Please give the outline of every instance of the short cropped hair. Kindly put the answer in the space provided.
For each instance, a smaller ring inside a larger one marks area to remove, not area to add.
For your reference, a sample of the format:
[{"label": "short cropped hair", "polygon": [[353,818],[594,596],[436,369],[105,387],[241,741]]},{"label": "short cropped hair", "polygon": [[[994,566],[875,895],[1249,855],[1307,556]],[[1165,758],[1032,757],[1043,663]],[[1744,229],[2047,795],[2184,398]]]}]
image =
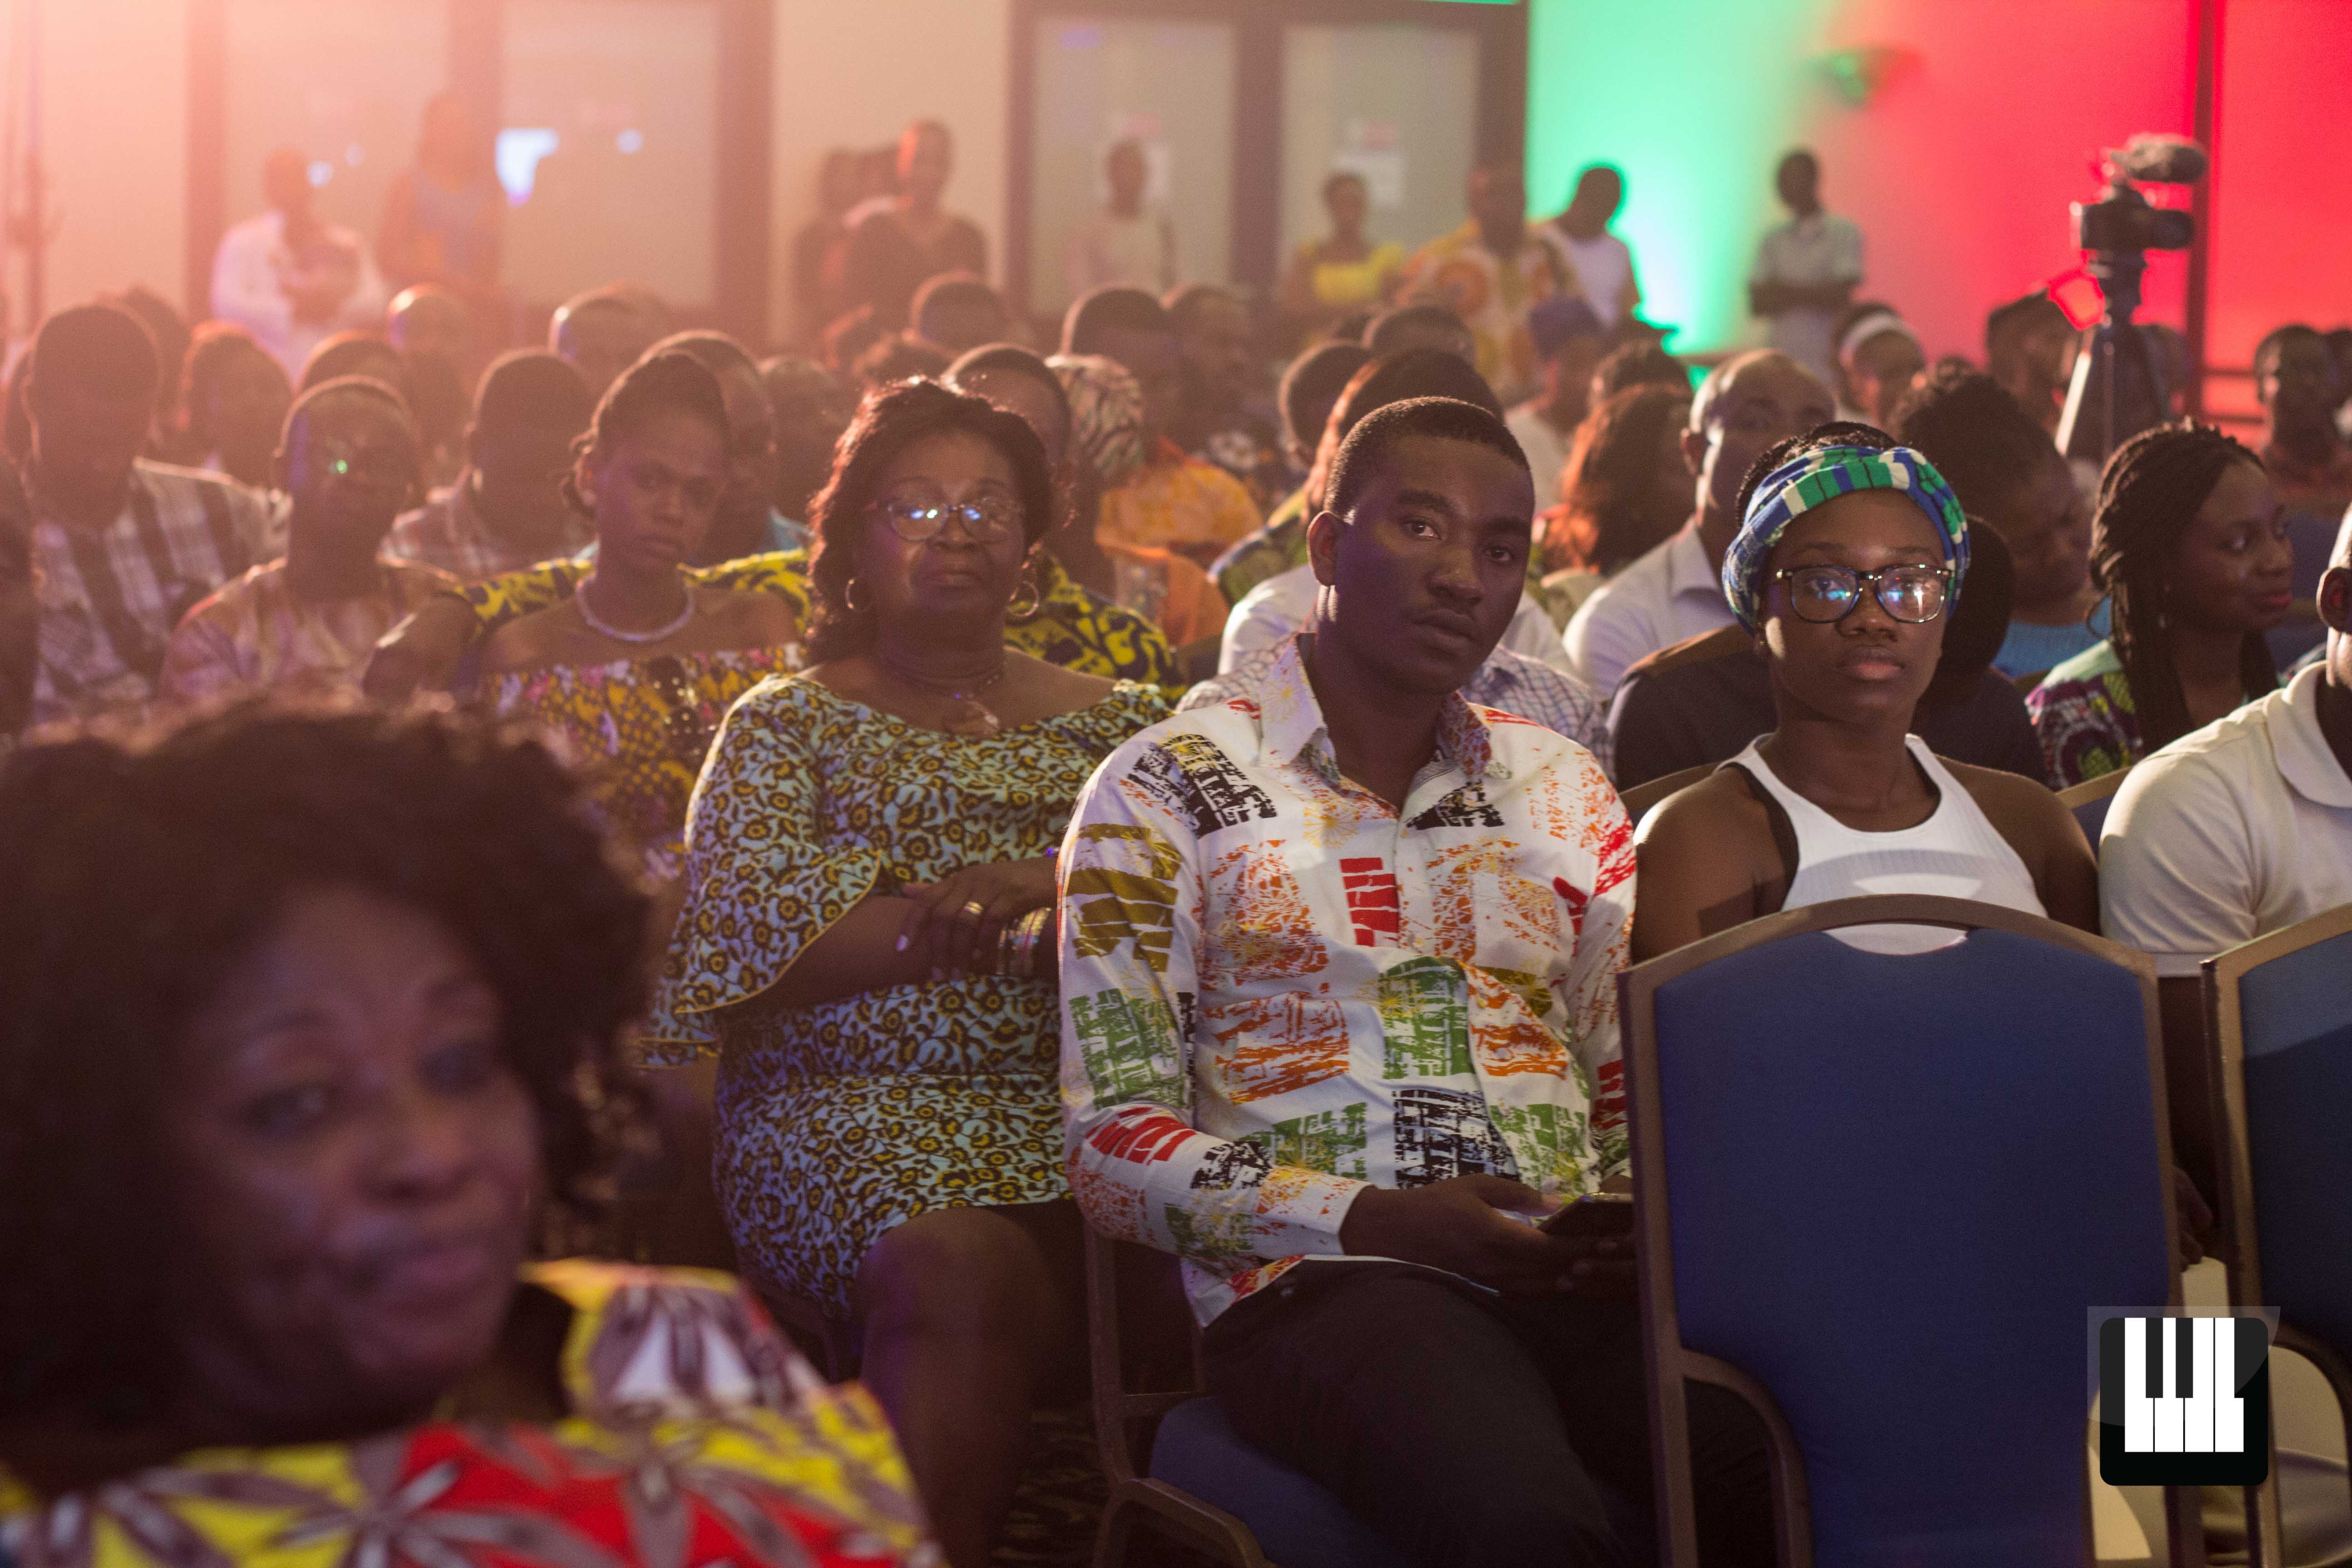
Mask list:
[{"label": "short cropped hair", "polygon": [[511,350],[492,362],[477,384],[473,418],[478,428],[496,431],[527,427],[558,429],[575,434],[587,426],[593,413],[593,402],[580,374],[570,363],[545,350]]},{"label": "short cropped hair", "polygon": [[1327,510],[1344,515],[1398,442],[1412,437],[1456,440],[1484,447],[1507,457],[1524,471],[1530,468],[1526,454],[1499,415],[1476,405],[1452,397],[1420,397],[1387,405],[1364,416],[1344,438],[1333,458],[1327,486]]},{"label": "short cropped hair", "polygon": [[1065,319],[1060,352],[1065,354],[1105,354],[1101,334],[1113,331],[1145,332],[1171,331],[1174,328],[1161,302],[1145,289],[1123,285],[1106,285],[1087,292],[1072,304]]},{"label": "short cropped hair", "polygon": [[161,362],[153,337],[144,323],[128,310],[109,303],[72,307],[49,316],[39,327],[28,355],[31,386],[52,393],[69,386],[119,401],[154,397],[161,374]]},{"label": "short cropped hair", "polygon": [[1321,436],[1320,421],[1310,423],[1309,415],[1318,408],[1328,410],[1352,377],[1371,357],[1370,350],[1355,342],[1326,342],[1301,353],[1286,371],[1278,386],[1277,400],[1288,436],[1302,448],[1310,450]]},{"label": "short cropped hair", "polygon": [[1375,316],[1365,328],[1363,342],[1376,356],[1396,353],[1402,337],[1418,326],[1468,335],[1468,328],[1455,312],[1445,306],[1433,303],[1402,305]]},{"label": "short cropped hair", "polygon": [[2049,435],[2007,390],[1987,374],[1965,364],[1941,366],[1905,395],[1895,414],[1893,436],[1902,444],[1920,451],[1946,479],[1968,512],[1981,516],[1999,510],[2057,450]]}]

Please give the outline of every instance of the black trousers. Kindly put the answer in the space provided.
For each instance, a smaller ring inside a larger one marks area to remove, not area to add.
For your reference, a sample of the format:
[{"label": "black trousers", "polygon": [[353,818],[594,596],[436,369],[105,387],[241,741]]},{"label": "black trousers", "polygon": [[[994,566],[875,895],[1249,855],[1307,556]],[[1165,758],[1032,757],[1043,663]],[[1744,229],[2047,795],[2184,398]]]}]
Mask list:
[{"label": "black trousers", "polygon": [[[1498,1299],[1428,1271],[1388,1264],[1307,1262],[1220,1317],[1204,1335],[1206,1381],[1243,1437],[1326,1487],[1410,1562],[1431,1568],[1551,1564],[1571,1568],[1632,1568],[1647,1533],[1620,1528],[1629,1502],[1645,1525],[1652,1511],[1646,1385],[1637,1309],[1566,1298]],[[1768,1442],[1761,1420],[1727,1390],[1693,1384],[1687,1389],[1699,1542],[1706,1563],[1769,1568],[1775,1563]]]}]

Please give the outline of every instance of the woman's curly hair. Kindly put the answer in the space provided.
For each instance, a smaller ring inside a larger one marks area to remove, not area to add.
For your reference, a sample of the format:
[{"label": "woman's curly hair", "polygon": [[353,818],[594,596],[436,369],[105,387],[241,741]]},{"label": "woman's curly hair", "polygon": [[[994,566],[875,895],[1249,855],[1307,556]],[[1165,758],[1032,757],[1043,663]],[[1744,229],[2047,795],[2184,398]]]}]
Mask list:
[{"label": "woman's curly hair", "polygon": [[620,1035],[646,1004],[644,950],[648,903],[606,844],[573,780],[548,750],[474,719],[310,709],[262,700],[130,741],[85,736],[27,747],[0,767],[0,1184],[9,1215],[0,1233],[0,1419],[73,1412],[106,1421],[149,1412],[172,1384],[166,1268],[174,1230],[161,1144],[167,1057],[236,963],[299,891],[359,889],[427,914],[476,962],[501,1001],[505,1051],[538,1109],[551,1226],[583,1223],[601,1203],[606,1173],[638,1130],[636,1103],[621,1079]]},{"label": "woman's curly hair", "polygon": [[1560,476],[1559,509],[1548,518],[1546,568],[1612,572],[1669,537],[1684,522],[1688,511],[1668,517],[1652,516],[1657,486],[1657,455],[1666,435],[1685,424],[1692,399],[1686,391],[1650,383],[1618,393],[1592,410],[1578,429]]},{"label": "woman's curly hair", "polygon": [[1023,507],[1024,541],[1033,546],[1058,519],[1054,480],[1044,447],[1024,419],[985,400],[932,382],[916,381],[883,387],[869,393],[838,444],[831,477],[812,502],[809,522],[816,539],[811,563],[812,616],[803,645],[811,664],[821,663],[864,652],[875,642],[875,619],[870,602],[853,609],[848,601],[848,585],[856,574],[858,548],[870,523],[866,509],[877,498],[883,474],[898,456],[922,440],[954,431],[972,435],[998,447],[1013,468],[1015,492]]},{"label": "woman's curly hair", "polygon": [[656,349],[622,373],[596,405],[589,429],[573,440],[574,464],[560,482],[562,495],[582,514],[593,513],[579,485],[580,471],[599,460],[631,432],[658,413],[679,411],[699,416],[714,426],[724,444],[730,437],[723,391],[715,374],[690,352],[678,348]]}]

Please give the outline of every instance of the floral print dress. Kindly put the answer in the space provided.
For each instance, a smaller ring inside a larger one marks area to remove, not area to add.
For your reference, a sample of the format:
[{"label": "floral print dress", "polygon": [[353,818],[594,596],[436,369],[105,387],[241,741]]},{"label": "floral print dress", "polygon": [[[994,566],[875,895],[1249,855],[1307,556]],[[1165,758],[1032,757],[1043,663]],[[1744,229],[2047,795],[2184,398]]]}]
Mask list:
[{"label": "floral print dress", "polygon": [[1093,706],[980,739],[933,732],[800,679],[767,681],[729,714],[694,801],[688,835],[688,893],[643,1050],[656,1064],[718,1050],[716,1183],[746,1266],[831,1314],[847,1317],[854,1277],[866,1249],[889,1227],[932,1208],[1045,1201],[1064,1197],[1055,994],[1048,983],[984,974],[869,991],[801,1008],[760,1002],[817,938],[868,894],[939,878],[968,863],[1038,858],[1058,846],[1076,796],[1105,755],[1168,710],[1156,689],[1122,681]]}]

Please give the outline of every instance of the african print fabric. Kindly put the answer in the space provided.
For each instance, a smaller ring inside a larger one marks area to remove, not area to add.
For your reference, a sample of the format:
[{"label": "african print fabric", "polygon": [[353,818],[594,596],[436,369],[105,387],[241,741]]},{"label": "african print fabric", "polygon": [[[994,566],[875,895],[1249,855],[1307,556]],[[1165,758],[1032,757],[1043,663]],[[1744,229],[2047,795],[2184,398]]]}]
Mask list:
[{"label": "african print fabric", "polygon": [[191,609],[168,643],[159,683],[164,699],[186,703],[239,690],[357,690],[377,640],[436,595],[457,585],[446,574],[414,562],[381,562],[377,593],[321,603],[302,599],[290,587],[285,559],[251,569]]},{"label": "african print fabric", "polygon": [[1059,843],[1074,801],[1102,757],[1168,710],[1156,689],[1124,682],[1093,706],[982,739],[932,731],[840,696],[812,679],[792,678],[759,685],[729,713],[692,804],[688,832],[688,892],[641,1051],[656,1066],[719,1050],[715,1164],[719,1196],[739,1250],[760,1275],[845,1319],[857,1264],[882,1231],[930,1209],[1063,1198],[1053,987],[1038,981],[981,974],[867,991],[804,1007],[752,1005],[829,927],[862,900],[976,862],[1042,858]]},{"label": "african print fabric", "polygon": [[639,848],[648,876],[672,880],[683,871],[683,837],[688,799],[722,718],[736,699],[770,676],[800,668],[801,649],[797,646],[676,655],[583,667],[547,667],[499,675],[485,695],[499,715],[534,721],[560,737],[572,761],[584,768],[594,798],[609,823]]},{"label": "african print fabric", "polygon": [[1523,401],[1538,391],[1541,367],[1528,319],[1531,306],[1554,296],[1581,292],[1573,264],[1558,233],[1547,226],[1528,226],[1515,253],[1507,258],[1489,248],[1475,219],[1422,246],[1404,267],[1399,297],[1401,303],[1431,293],[1465,322],[1474,340],[1477,369],[1506,408]]},{"label": "african print fabric", "polygon": [[1238,605],[1249,591],[1264,581],[1308,563],[1304,487],[1276,506],[1265,526],[1231,547],[1213,564],[1212,574],[1229,604]]},{"label": "african print fabric", "polygon": [[1765,475],[1755,486],[1739,531],[1725,555],[1720,575],[1726,597],[1741,626],[1753,633],[1760,626],[1767,574],[1773,546],[1794,519],[1808,510],[1850,493],[1866,489],[1890,489],[1915,503],[1935,527],[1951,573],[1947,608],[1957,605],[1970,557],[1967,522],[1957,497],[1940,474],[1923,455],[1908,447],[1873,448],[1837,447],[1809,452]]},{"label": "african print fabric", "polygon": [[525,1278],[573,1307],[561,1372],[572,1411],[552,1426],[444,1420],[352,1443],[204,1452],[46,1503],[0,1475],[0,1546],[22,1568],[311,1568],[324,1563],[475,1565],[480,1568],[686,1568],[690,1564],[934,1564],[940,1562],[885,1416],[859,1385],[827,1388],[778,1335],[748,1293],[728,1276],[691,1270],[636,1269],[576,1260],[527,1269]]},{"label": "african print fabric", "polygon": [[2127,767],[2144,756],[2145,749],[2129,682],[2111,641],[2103,640],[2086,652],[2055,666],[2025,700],[2053,788],[2063,789]]},{"label": "african print fabric", "polygon": [[1224,470],[1183,452],[1162,438],[1152,459],[1120,486],[1106,489],[1101,499],[1097,534],[1105,542],[1168,549],[1189,555],[1206,565],[1227,547],[1259,529],[1262,512],[1245,487]]},{"label": "african print fabric", "polygon": [[1416,1186],[1470,1173],[1506,1175],[1553,1196],[1588,1192],[1625,1160],[1615,974],[1625,963],[1635,868],[1631,823],[1591,755],[1543,727],[1449,697],[1439,721],[1437,755],[1414,781],[1402,813],[1339,773],[1296,638],[1249,700],[1180,715],[1129,741],[1101,767],[1081,798],[1061,856],[1062,1085],[1071,1187],[1092,1224],[1110,1235],[1181,1255],[1194,1314],[1203,1323],[1305,1258],[1338,1258],[1344,1214],[1363,1185]]},{"label": "african print fabric", "polygon": [[[1006,645],[1066,668],[1110,679],[1136,680],[1180,693],[1184,685],[1168,640],[1150,621],[1094,595],[1070,578],[1049,555],[1040,553],[1034,568],[1041,601],[1034,616],[1007,623]],[[585,563],[557,561],[469,584],[457,592],[473,609],[484,636],[511,620],[570,598],[590,570]],[[804,626],[809,608],[808,556],[802,552],[777,552],[687,571],[689,581],[731,590],[766,592],[785,598]]]}]

